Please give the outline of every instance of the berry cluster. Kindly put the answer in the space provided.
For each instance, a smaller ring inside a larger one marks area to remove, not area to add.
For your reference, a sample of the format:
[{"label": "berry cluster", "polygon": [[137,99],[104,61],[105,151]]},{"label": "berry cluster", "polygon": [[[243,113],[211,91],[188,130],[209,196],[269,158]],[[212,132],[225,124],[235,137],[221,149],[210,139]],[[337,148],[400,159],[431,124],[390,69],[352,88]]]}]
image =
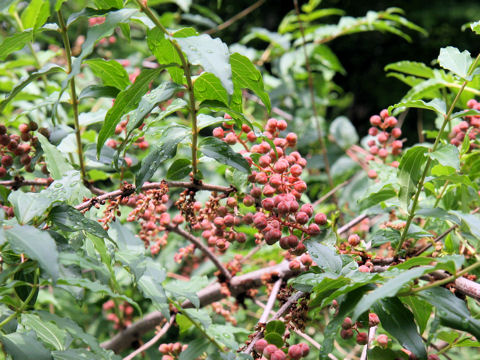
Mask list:
[{"label": "berry cluster", "polygon": [[268,343],[265,339],[259,339],[255,344],[254,348],[256,352],[263,355],[262,359],[277,360],[297,360],[302,358],[308,356],[310,350],[308,345],[304,343],[300,343],[295,345],[291,345],[288,349],[288,353],[287,354],[276,346]]},{"label": "berry cluster", "polygon": [[[38,147],[38,138],[33,135],[33,131],[39,130],[40,133],[48,138],[50,133],[47,129],[43,128],[38,129],[38,125],[32,121],[28,123],[23,123],[19,125],[20,135],[14,134],[9,134],[7,129],[4,125],[0,125],[0,155],[1,159],[0,172],[0,178],[6,177],[10,168],[14,168],[18,170],[24,167],[27,172],[33,172],[35,164],[32,161],[34,150],[34,148]],[[48,170],[44,164],[41,171],[48,175]]]},{"label": "berry cluster", "polygon": [[[355,331],[357,332],[356,341],[358,345],[364,345],[368,343],[368,332],[361,332],[357,329],[364,327],[364,325],[360,322],[353,323],[352,318],[346,317],[341,325],[342,329],[339,335],[344,339],[349,339],[353,337]],[[368,320],[368,327],[377,326],[380,322],[378,315],[374,313],[369,313]],[[379,340],[383,341],[385,340],[383,337]],[[388,337],[387,339],[386,338],[388,344]]]},{"label": "berry cluster", "polygon": [[162,356],[162,360],[173,360],[178,357],[178,356],[181,352],[186,350],[188,346],[187,344],[183,345],[181,343],[177,342],[175,343],[164,343],[160,345],[158,349],[160,353],[165,354]]},{"label": "berry cluster", "polygon": [[[452,145],[459,146],[462,142],[467,134],[468,133],[470,140],[475,140],[480,133],[480,115],[474,115],[470,116],[466,116],[464,121],[462,121],[457,125],[454,126],[450,135],[451,139],[450,142]],[[480,103],[474,99],[470,99],[467,103],[468,108],[476,110],[480,110]],[[471,144],[471,146],[478,146],[475,144]]]},{"label": "berry cluster", "polygon": [[114,323],[114,329],[117,330],[125,329],[126,327],[130,326],[132,322],[134,309],[126,302],[121,304],[117,306],[113,300],[109,300],[103,304],[102,308],[107,314],[106,319]]},{"label": "berry cluster", "polygon": [[[377,156],[379,158],[385,163],[387,158],[390,154],[394,156],[400,155],[403,146],[403,142],[397,139],[402,135],[401,129],[397,127],[398,121],[394,116],[389,116],[388,111],[385,109],[380,112],[380,115],[374,115],[370,117],[370,123],[372,126],[368,132],[370,136],[377,137],[368,141],[370,155],[366,157],[368,161],[374,160]],[[369,173],[369,177],[376,178],[376,174],[372,169]],[[398,161],[393,161],[390,165],[394,167],[398,167]]]}]

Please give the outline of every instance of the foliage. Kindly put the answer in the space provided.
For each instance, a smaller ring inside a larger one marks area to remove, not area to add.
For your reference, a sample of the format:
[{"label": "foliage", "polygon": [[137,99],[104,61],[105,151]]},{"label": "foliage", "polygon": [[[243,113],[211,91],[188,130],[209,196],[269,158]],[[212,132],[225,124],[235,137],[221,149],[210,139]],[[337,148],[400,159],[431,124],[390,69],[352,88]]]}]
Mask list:
[{"label": "foliage", "polygon": [[[360,134],[344,113],[352,100],[333,80],[347,73],[328,43],[356,33],[376,31],[411,41],[411,33],[426,33],[395,7],[353,18],[338,9],[324,8],[315,0],[299,5],[296,0],[276,31],[253,27],[237,44],[227,44],[213,34],[224,25],[213,9],[178,0],[167,6],[164,1],[8,1],[1,4],[0,71],[0,253],[0,343],[5,359],[131,359],[137,356],[152,359],[265,359],[336,358],[364,354],[373,359],[435,359],[446,352],[450,358],[479,358],[475,348],[480,346],[478,247],[480,243],[479,191],[480,165],[480,103],[473,98],[480,93],[479,58],[452,46],[443,47],[434,65],[402,60],[386,66],[387,76],[395,77],[412,88],[398,102],[370,117],[368,134]],[[429,141],[404,149],[408,134],[402,134],[402,120],[411,107],[434,113],[437,128],[422,133]],[[469,26],[478,34],[478,22]]]}]

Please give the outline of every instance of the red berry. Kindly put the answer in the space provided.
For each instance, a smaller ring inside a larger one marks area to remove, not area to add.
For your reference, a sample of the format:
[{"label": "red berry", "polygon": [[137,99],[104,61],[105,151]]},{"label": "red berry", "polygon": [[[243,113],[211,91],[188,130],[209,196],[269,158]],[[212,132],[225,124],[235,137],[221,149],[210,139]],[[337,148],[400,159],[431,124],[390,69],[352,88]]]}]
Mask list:
[{"label": "red berry", "polygon": [[271,160],[270,156],[266,155],[264,155],[260,157],[258,161],[259,165],[263,168],[265,168],[269,166],[271,162]]},{"label": "red berry", "polygon": [[254,347],[255,351],[257,351],[259,353],[263,353],[264,349],[268,346],[268,342],[264,339],[260,339],[255,343]]},{"label": "red berry", "polygon": [[225,138],[225,142],[230,145],[232,145],[236,144],[237,140],[237,136],[233,133],[231,132],[227,134]]},{"label": "red berry", "polygon": [[299,261],[297,260],[292,260],[289,264],[289,269],[293,271],[297,271],[301,269],[301,265]]},{"label": "red berry", "polygon": [[301,211],[297,213],[296,217],[296,221],[300,224],[302,224],[302,225],[307,223],[309,219],[308,215],[304,212]]},{"label": "red berry", "polygon": [[10,167],[13,163],[13,158],[9,155],[3,155],[1,159],[1,164],[5,167]]},{"label": "red berry", "polygon": [[253,131],[250,131],[247,135],[247,137],[248,141],[252,142],[256,141],[257,138]]},{"label": "red berry", "polygon": [[300,260],[304,266],[308,266],[312,265],[313,261],[310,255],[306,254],[303,254],[300,258]]},{"label": "red berry", "polygon": [[381,118],[385,119],[386,118],[389,116],[388,110],[387,109],[383,109],[380,113]]},{"label": "red berry", "polygon": [[360,332],[357,334],[356,341],[359,345],[363,345],[367,344],[368,340],[368,334],[365,332]]},{"label": "red berry", "polygon": [[0,178],[2,178],[6,176],[7,172],[7,171],[4,167],[0,167]]},{"label": "red berry", "polygon": [[290,169],[291,174],[295,177],[297,177],[301,176],[303,170],[301,166],[297,164],[294,164]]},{"label": "red berry", "polygon": [[352,246],[357,246],[360,242],[360,237],[356,234],[351,234],[348,238],[348,243]]},{"label": "red berry", "polygon": [[373,127],[369,128],[368,134],[372,136],[376,136],[378,133],[378,129],[376,127]]},{"label": "red berry", "polygon": [[287,122],[284,120],[278,120],[277,123],[277,128],[281,131],[285,130],[287,127]]},{"label": "red berry", "polygon": [[275,346],[276,345],[270,344],[266,346],[263,351],[263,355],[268,358],[270,358],[271,355],[279,349]]},{"label": "red berry", "polygon": [[315,215],[314,222],[317,224],[321,226],[326,225],[327,223],[327,216],[325,214],[321,213],[318,213]]},{"label": "red berry", "polygon": [[387,347],[388,343],[388,336],[384,334],[381,334],[377,336],[377,341],[379,345],[383,347]]},{"label": "red berry", "polygon": [[302,343],[298,344],[300,347],[302,351],[303,357],[309,356],[308,355],[310,351],[310,348],[309,347],[306,343]]},{"label": "red berry", "polygon": [[372,327],[378,325],[380,322],[380,320],[377,314],[373,313],[369,313],[369,327]]},{"label": "red berry", "polygon": [[277,350],[272,354],[270,359],[273,360],[285,360],[286,358],[286,357],[285,353],[281,350]]},{"label": "red berry", "polygon": [[282,159],[275,163],[274,168],[275,172],[279,173],[283,173],[287,170],[289,166],[288,161]]},{"label": "red berry", "polygon": [[297,360],[301,358],[303,355],[303,353],[301,347],[297,345],[291,345],[288,352],[289,357],[293,360]]},{"label": "red berry", "polygon": [[29,125],[24,123],[23,123],[19,125],[19,131],[22,133],[28,133],[30,130]]},{"label": "red berry", "polygon": [[352,319],[350,317],[346,317],[343,322],[341,326],[342,326],[343,329],[348,329],[352,328],[353,324]]},{"label": "red berry", "polygon": [[316,224],[310,224],[307,230],[307,233],[312,236],[318,235],[320,233],[320,229],[318,225]]},{"label": "red berry", "polygon": [[213,136],[220,139],[223,139],[224,135],[224,131],[223,128],[219,127],[213,129]]},{"label": "red berry", "polygon": [[391,116],[385,119],[385,123],[386,123],[388,127],[395,127],[397,125],[398,121],[395,117]]},{"label": "red berry", "polygon": [[340,333],[340,335],[342,338],[343,339],[351,339],[349,338],[353,337],[353,331],[350,327],[349,329],[342,329]]},{"label": "red berry", "polygon": [[402,132],[400,128],[396,128],[392,129],[391,133],[394,138],[399,138],[401,136]]},{"label": "red berry", "polygon": [[375,126],[379,126],[381,124],[381,120],[380,116],[376,115],[374,115],[370,117],[370,121],[371,125]]},{"label": "red berry", "polygon": [[286,137],[286,140],[289,146],[292,147],[296,145],[297,141],[297,135],[293,133],[288,133]]}]

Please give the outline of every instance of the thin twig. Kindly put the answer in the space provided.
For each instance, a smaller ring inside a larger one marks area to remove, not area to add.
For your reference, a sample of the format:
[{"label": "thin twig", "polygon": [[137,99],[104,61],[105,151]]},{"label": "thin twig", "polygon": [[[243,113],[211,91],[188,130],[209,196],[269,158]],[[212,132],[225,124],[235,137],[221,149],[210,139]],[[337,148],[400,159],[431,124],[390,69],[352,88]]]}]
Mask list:
[{"label": "thin twig", "polygon": [[351,179],[349,179],[336,186],[328,192],[313,203],[312,204],[313,207],[317,206],[317,205],[322,203],[328,199],[328,198],[334,194],[340,189],[347,185],[348,184],[353,180]]},{"label": "thin twig", "polygon": [[172,315],[169,322],[167,322],[157,334],[150,340],[137,349],[133,352],[127,356],[122,359],[125,360],[130,360],[134,358],[136,356],[154,345],[160,338],[166,334],[172,325],[174,321],[176,315]]},{"label": "thin twig", "polygon": [[[141,189],[142,191],[156,189],[160,188],[166,185],[170,188],[175,187],[185,188],[195,190],[203,190],[221,192],[228,194],[237,190],[231,186],[227,187],[223,186],[199,183],[186,182],[176,181],[169,181],[167,182],[163,182],[147,183],[143,185]],[[81,204],[77,205],[76,208],[78,210],[83,210],[88,208],[92,206],[96,203],[102,203],[107,200],[122,196],[124,197],[132,194],[137,190],[133,184],[129,184],[128,190],[121,189],[106,193],[97,197],[87,200]]]},{"label": "thin twig", "polygon": [[234,16],[223,23],[219,25],[204,32],[206,34],[212,34],[219,31],[223,30],[231,25],[240,19],[244,17],[262,5],[265,1],[266,0],[259,0],[253,4],[245,9],[238,13]]},{"label": "thin twig", "polygon": [[[300,31],[302,39],[302,45],[304,53],[305,59],[305,66],[307,71],[308,77],[308,83],[310,95],[311,104],[313,112],[314,117],[318,128],[318,137],[319,143],[323,157],[324,161],[325,169],[328,179],[330,187],[333,188],[333,179],[331,175],[329,162],[327,154],[327,150],[325,144],[323,132],[322,132],[320,119],[318,115],[315,98],[314,87],[314,81],[306,47],[306,42],[304,29],[299,10],[298,0],[293,0],[298,21]],[[331,199],[336,203],[335,196]]]},{"label": "thin twig", "polygon": [[230,281],[232,277],[230,273],[223,265],[220,261],[210,250],[203,242],[191,234],[180,228],[176,226],[171,226],[169,225],[165,227],[169,231],[176,233],[180,235],[191,242],[205,254],[215,265],[221,273],[225,279],[225,280]]},{"label": "thin twig", "polygon": [[[294,304],[303,296],[306,294],[302,291],[298,291],[289,297],[289,299],[280,308],[275,314],[272,318],[272,320],[277,320]],[[258,340],[262,338],[263,334],[263,331],[258,331],[249,344],[246,348],[246,349],[242,351],[242,353],[249,354],[251,353],[255,344]]]},{"label": "thin twig", "polygon": [[343,226],[338,229],[338,232],[339,234],[347,232],[350,229],[365,219],[368,218],[368,215],[364,214],[358,216]]},{"label": "thin twig", "polygon": [[367,344],[364,345],[360,359],[361,360],[367,360],[368,351],[370,343],[374,340],[377,328],[377,326],[374,326],[369,328]]},{"label": "thin twig", "polygon": [[6,180],[0,181],[0,186],[10,187],[15,188],[19,188],[23,186],[48,186],[54,181],[51,178],[45,179],[28,180],[21,178],[17,178],[19,179],[10,180]]},{"label": "thin twig", "polygon": [[272,310],[276,300],[279,291],[283,280],[282,277],[275,282],[269,297],[265,308],[263,313],[258,322],[260,324],[266,324],[269,316],[269,312]]}]

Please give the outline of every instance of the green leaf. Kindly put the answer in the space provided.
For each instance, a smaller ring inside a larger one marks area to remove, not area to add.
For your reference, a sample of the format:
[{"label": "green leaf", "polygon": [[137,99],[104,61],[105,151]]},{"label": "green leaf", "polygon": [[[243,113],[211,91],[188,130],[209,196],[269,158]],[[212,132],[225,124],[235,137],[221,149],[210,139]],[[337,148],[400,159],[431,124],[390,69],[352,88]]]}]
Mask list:
[{"label": "green leaf", "polygon": [[454,73],[465,80],[468,76],[469,69],[473,62],[470,52],[466,50],[461,52],[455,47],[448,46],[448,47],[440,49],[440,53],[438,57],[439,65],[443,68],[448,70]]},{"label": "green leaf", "polygon": [[24,313],[21,317],[21,324],[28,329],[35,331],[40,340],[47,344],[51,345],[54,349],[59,350],[65,350],[65,344],[67,335],[65,331],[61,329],[52,323],[44,321],[37,316],[32,314]]},{"label": "green leaf", "polygon": [[205,337],[201,337],[199,338],[194,340],[189,343],[188,342],[188,346],[186,350],[181,352],[179,358],[177,359],[182,360],[186,360],[195,359],[202,355],[207,349],[210,343]]},{"label": "green leaf", "polygon": [[228,94],[218,77],[213,74],[214,73],[204,72],[198,77],[194,80],[194,94],[197,101],[201,102],[205,100],[217,100],[228,106]]},{"label": "green leaf", "polygon": [[276,346],[279,348],[283,347],[284,343],[283,338],[283,336],[278,333],[274,332],[268,332],[270,333],[266,333],[264,337],[267,342]]},{"label": "green leaf", "polygon": [[61,351],[52,351],[52,355],[54,360],[77,360],[98,359],[104,359],[105,357],[96,356],[92,353],[84,349],[67,349],[69,350]]},{"label": "green leaf", "polygon": [[380,319],[383,328],[396,338],[400,342],[402,346],[413,353],[418,359],[426,359],[427,355],[426,349],[421,336],[418,332],[413,314],[406,308],[398,298],[392,298],[379,301],[373,307],[373,309]]},{"label": "green leaf", "polygon": [[407,209],[411,200],[412,195],[416,192],[418,183],[421,177],[423,165],[426,161],[426,157],[425,155],[429,150],[423,146],[416,146],[407,150],[403,155],[400,161],[398,179],[400,186],[400,191],[399,195],[402,205]]},{"label": "green leaf", "polygon": [[50,14],[49,0],[31,0],[29,4],[26,8],[21,15],[22,24],[24,29],[36,29],[42,26],[46,21]]},{"label": "green leaf", "polygon": [[476,214],[472,214],[464,213],[460,211],[451,210],[450,213],[454,214],[463,221],[461,222],[466,225],[472,235],[474,235],[476,238],[480,239],[480,215]]},{"label": "green leaf", "polygon": [[396,196],[396,192],[394,188],[391,184],[387,184],[379,190],[375,192],[370,193],[367,197],[359,200],[359,206],[360,210],[366,209],[373,206],[380,204],[384,201]]},{"label": "green leaf", "polygon": [[155,146],[143,160],[139,171],[136,177],[136,187],[140,188],[144,182],[149,180],[164,161],[170,159],[175,156],[178,144],[190,134],[190,129],[179,125],[175,125],[165,129],[162,134],[161,138],[162,142],[159,146]]},{"label": "green leaf", "polygon": [[52,198],[48,197],[45,191],[38,193],[34,193],[30,192],[26,193],[20,190],[11,192],[8,198],[9,202],[13,205],[15,215],[19,223],[26,224],[36,217],[39,216],[45,215],[46,210],[48,209],[54,200]]},{"label": "green leaf", "polygon": [[460,156],[458,148],[456,146],[449,144],[444,144],[437,149],[433,152],[426,153],[431,158],[438,161],[441,165],[445,166],[449,166],[453,168],[458,171],[460,170]]},{"label": "green leaf", "polygon": [[141,72],[134,83],[119,93],[112,108],[106,114],[104,123],[100,131],[97,142],[97,156],[99,156],[102,148],[107,138],[114,134],[115,127],[120,121],[122,116],[131,110],[135,109],[141,100],[142,96],[147,92],[150,82],[157,78],[160,73],[161,69],[146,69]]},{"label": "green leaf", "polygon": [[389,113],[391,113],[393,109],[402,107],[428,109],[436,112],[442,115],[446,115],[446,106],[445,102],[439,99],[434,99],[429,102],[426,102],[422,100],[410,100],[401,102],[397,104],[393,105],[388,108]]},{"label": "green leaf", "polygon": [[[21,78],[4,100],[0,102],[0,112],[2,112],[6,105],[22,90],[29,84],[33,81],[42,76],[48,75],[52,73],[62,72],[65,70],[61,67],[53,64],[48,64],[44,66],[44,67],[37,71],[35,71]],[[3,50],[0,45],[0,54],[3,54]],[[0,55],[0,60],[2,60],[2,55]]]},{"label": "green leaf", "polygon": [[56,206],[51,210],[49,215],[49,219],[58,226],[61,230],[68,231],[79,231],[83,230],[91,234],[103,239],[108,238],[108,234],[98,222],[87,218],[81,212],[70,206],[65,204],[60,205]]},{"label": "green leaf", "polygon": [[198,323],[206,330],[212,325],[212,320],[209,315],[206,309],[194,309],[189,308],[185,309],[182,309],[182,313],[187,314],[189,318],[193,319],[194,321]]},{"label": "green leaf", "polygon": [[7,354],[11,355],[13,360],[51,360],[50,350],[49,352],[42,343],[38,341],[34,333],[35,332],[22,333],[16,332],[6,335],[0,335],[0,340],[4,346]]},{"label": "green leaf", "polygon": [[249,89],[256,93],[270,113],[271,107],[270,99],[267,92],[264,90],[264,86],[262,76],[260,72],[252,63],[248,58],[238,53],[235,53],[230,56],[230,60],[232,72],[232,78],[236,94],[240,93],[240,99],[236,99],[241,102],[241,89]]},{"label": "green leaf", "polygon": [[472,22],[470,25],[471,30],[475,32],[476,34],[480,35],[480,21],[475,21],[477,22]]},{"label": "green leaf", "polygon": [[101,39],[112,34],[114,30],[119,24],[128,22],[131,17],[138,13],[137,9],[126,8],[116,11],[111,11],[107,13],[105,21],[103,24],[97,25],[89,28],[86,39],[82,46],[82,50],[79,56],[73,61],[72,70],[65,80],[62,83],[62,88],[65,89],[70,79],[80,73],[80,68],[83,60],[89,56],[93,51],[96,43]]},{"label": "green leaf", "polygon": [[232,69],[229,60],[230,55],[227,45],[220,40],[219,38],[213,39],[208,34],[201,34],[203,35],[178,38],[173,38],[172,40],[177,42],[183,51],[187,56],[190,63],[194,65],[201,65],[205,71],[212,73],[219,79],[228,94],[233,94]]},{"label": "green leaf", "polygon": [[343,116],[339,116],[333,121],[330,126],[330,134],[334,140],[342,149],[346,149],[358,142],[359,138],[355,128],[347,117]]},{"label": "green leaf", "polygon": [[58,180],[62,178],[68,171],[74,170],[73,166],[69,164],[62,153],[58,150],[56,146],[52,145],[41,133],[36,133],[39,140],[45,155],[46,159],[47,168],[51,175],[53,179]]},{"label": "green leaf", "polygon": [[123,7],[123,1],[121,0],[94,0],[96,6],[100,9],[107,9],[116,8],[118,9]]},{"label": "green leaf", "polygon": [[276,333],[282,336],[284,335],[285,331],[285,325],[282,321],[278,320],[272,320],[267,323],[265,331],[267,332],[265,333]]},{"label": "green leaf", "polygon": [[391,70],[400,72],[419,77],[427,78],[431,78],[435,75],[433,69],[427,66],[423,63],[410,61],[402,61],[394,63],[389,64],[383,69],[386,71]]},{"label": "green leaf", "polygon": [[440,320],[441,324],[458,330],[465,331],[473,335],[478,339],[480,338],[480,320],[474,318],[466,306],[464,301],[458,298],[447,289],[440,287],[436,287],[430,289],[424,290],[418,293],[421,298],[432,305],[438,310],[436,315]]},{"label": "green leaf", "polygon": [[233,150],[230,146],[221,140],[214,137],[206,137],[200,142],[199,147],[202,153],[206,156],[214,159],[223,164],[231,166],[241,171],[246,172],[250,172],[250,166],[246,159],[241,155]]},{"label": "green leaf", "polygon": [[178,54],[170,40],[165,38],[165,36],[161,30],[157,28],[147,31],[147,42],[150,50],[155,56],[160,64],[166,65],[167,64],[177,64],[179,67],[172,67],[166,68],[172,78],[173,81],[179,84],[183,84],[183,71],[180,67],[181,67],[182,63]]},{"label": "green leaf", "polygon": [[170,315],[168,301],[164,290],[161,284],[166,279],[166,271],[160,265],[150,258],[145,258],[145,270],[142,276],[137,280],[138,288],[141,290],[145,297],[149,298],[152,302],[153,306],[163,314],[167,319]]},{"label": "green leaf", "polygon": [[[16,51],[20,50],[29,42],[33,40],[33,30],[26,30],[22,32],[17,32],[10,36],[5,37],[3,42],[0,45],[0,60],[4,60],[8,55]],[[1,112],[1,107],[0,110]]]},{"label": "green leaf", "polygon": [[41,268],[51,276],[53,280],[57,280],[59,276],[58,254],[55,242],[49,234],[48,232],[39,230],[33,226],[25,225],[24,226],[16,225],[6,231],[6,235],[13,250],[18,254],[25,253],[30,258],[38,261]]},{"label": "green leaf", "polygon": [[159,86],[142,97],[138,106],[137,110],[135,114],[135,121],[129,121],[127,128],[128,133],[141,125],[147,115],[157,106],[164,101],[169,99],[175,92],[181,88],[181,87],[174,83],[170,82],[164,82]]},{"label": "green leaf", "polygon": [[387,298],[394,297],[404,286],[428,272],[432,270],[432,267],[419,267],[400,272],[398,271],[390,270],[382,274],[383,278],[391,278],[385,282],[385,284],[381,285],[371,292],[365,295],[357,305],[354,311],[352,318],[354,320],[358,319],[359,317],[369,309],[378,301]]},{"label": "green leaf", "polygon": [[91,69],[94,74],[98,77],[102,79],[104,86],[109,86],[114,87],[120,90],[124,90],[130,83],[129,77],[125,69],[121,64],[114,60],[93,59],[85,62]]},{"label": "green leaf", "polygon": [[224,122],[226,120],[222,117],[214,117],[209,115],[203,114],[199,114],[197,117],[197,128],[200,130],[207,127],[220,124]]},{"label": "green leaf", "polygon": [[189,175],[192,170],[191,161],[191,160],[183,158],[182,158],[175,160],[169,168],[167,172],[167,178],[173,180],[179,180],[183,179]]},{"label": "green leaf", "polygon": [[320,268],[337,274],[341,272],[342,266],[342,259],[336,252],[333,248],[327,246],[320,243],[314,239],[307,240],[305,243],[310,255]]},{"label": "green leaf", "polygon": [[98,98],[103,97],[114,98],[118,95],[119,91],[117,88],[109,86],[89,85],[82,90],[78,97],[78,100],[81,100],[85,98]]},{"label": "green leaf", "polygon": [[391,349],[386,349],[378,347],[376,347],[368,349],[367,355],[369,360],[407,360],[408,356],[404,352],[399,350],[395,351]]},{"label": "green leaf", "polygon": [[419,334],[423,334],[426,328],[428,322],[430,318],[432,311],[432,307],[430,304],[416,296],[409,296],[403,297],[401,299],[403,303],[409,306],[412,311],[419,328]]}]

